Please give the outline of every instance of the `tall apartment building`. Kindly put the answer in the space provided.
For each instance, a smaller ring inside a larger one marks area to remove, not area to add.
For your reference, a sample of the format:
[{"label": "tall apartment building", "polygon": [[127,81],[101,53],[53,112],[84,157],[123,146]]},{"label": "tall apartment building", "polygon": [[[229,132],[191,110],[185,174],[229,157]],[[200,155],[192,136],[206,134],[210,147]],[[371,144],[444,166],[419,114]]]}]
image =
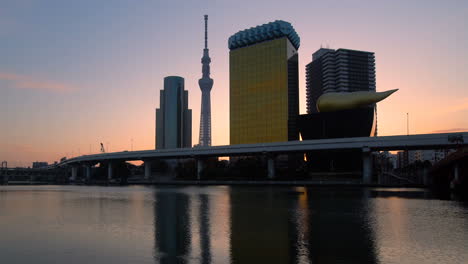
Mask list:
[{"label": "tall apartment building", "polygon": [[230,145],[239,144],[273,142],[278,142],[292,140],[298,140],[297,117],[299,112],[298,85],[298,50],[300,43],[299,37],[290,23],[278,20],[273,22],[241,31],[233,35],[229,39],[230,59],[229,63],[230,69]]},{"label": "tall apartment building", "polygon": [[369,52],[345,49],[341,49],[335,50],[322,48],[312,54],[312,62],[306,66],[306,82],[307,114],[317,113],[316,103],[318,98],[324,93],[337,92],[376,91],[375,62],[374,53]]},{"label": "tall apartment building", "polygon": [[192,114],[191,109],[188,109],[188,91],[184,90],[184,78],[176,76],[169,76],[164,78],[164,89],[160,91],[160,108],[156,110],[156,149],[183,148],[192,146],[191,137],[192,139]]}]

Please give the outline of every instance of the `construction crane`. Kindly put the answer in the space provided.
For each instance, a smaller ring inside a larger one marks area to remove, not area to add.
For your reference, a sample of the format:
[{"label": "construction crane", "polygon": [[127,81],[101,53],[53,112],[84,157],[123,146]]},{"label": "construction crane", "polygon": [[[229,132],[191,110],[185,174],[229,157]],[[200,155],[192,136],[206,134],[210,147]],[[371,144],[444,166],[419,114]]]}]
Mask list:
[{"label": "construction crane", "polygon": [[105,153],[105,149],[103,143],[100,143],[101,147],[101,153]]}]

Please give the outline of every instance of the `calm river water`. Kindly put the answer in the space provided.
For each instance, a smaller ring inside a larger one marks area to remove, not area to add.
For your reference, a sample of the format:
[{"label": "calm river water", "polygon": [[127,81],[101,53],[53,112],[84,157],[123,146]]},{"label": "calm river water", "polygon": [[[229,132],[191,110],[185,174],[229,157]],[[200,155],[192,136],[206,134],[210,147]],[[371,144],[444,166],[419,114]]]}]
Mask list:
[{"label": "calm river water", "polygon": [[70,186],[0,186],[0,263],[231,263],[468,263],[468,206],[462,202],[432,199],[430,192],[420,189],[407,189],[287,187],[234,187],[218,186],[200,187],[140,186],[118,187]]}]

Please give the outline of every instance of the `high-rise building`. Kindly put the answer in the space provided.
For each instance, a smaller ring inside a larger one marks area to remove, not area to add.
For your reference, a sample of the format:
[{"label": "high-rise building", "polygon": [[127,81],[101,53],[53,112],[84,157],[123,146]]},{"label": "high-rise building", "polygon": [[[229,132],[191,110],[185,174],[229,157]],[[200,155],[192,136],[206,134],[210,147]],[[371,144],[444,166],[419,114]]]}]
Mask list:
[{"label": "high-rise building", "polygon": [[176,76],[169,76],[164,78],[164,89],[160,91],[160,108],[156,110],[156,149],[183,148],[192,146],[191,138],[192,124],[192,114],[191,109],[188,109],[188,91],[184,90],[184,78]]},{"label": "high-rise building", "polygon": [[306,81],[307,113],[317,113],[316,103],[319,97],[323,94],[331,92],[345,92],[368,91],[376,91],[375,62],[374,53],[370,52],[342,49],[337,50],[321,48],[312,55],[312,62],[306,66]]},{"label": "high-rise building", "polygon": [[199,81],[199,85],[202,92],[201,112],[200,121],[199,146],[211,146],[211,113],[210,92],[212,88],[213,84],[213,79],[210,78],[210,64],[211,60],[209,56],[208,41],[207,31],[208,15],[204,15],[205,25],[205,44],[203,52],[203,56],[201,60],[202,66],[202,77]]},{"label": "high-rise building", "polygon": [[296,122],[299,111],[298,86],[298,50],[300,43],[300,38],[289,22],[277,21],[241,31],[229,37],[230,61],[230,144],[260,143],[267,142],[278,142],[292,140],[298,140],[298,133]]},{"label": "high-rise building", "polygon": [[46,162],[39,162],[37,161],[32,163],[32,168],[43,168],[48,166],[48,163]]}]

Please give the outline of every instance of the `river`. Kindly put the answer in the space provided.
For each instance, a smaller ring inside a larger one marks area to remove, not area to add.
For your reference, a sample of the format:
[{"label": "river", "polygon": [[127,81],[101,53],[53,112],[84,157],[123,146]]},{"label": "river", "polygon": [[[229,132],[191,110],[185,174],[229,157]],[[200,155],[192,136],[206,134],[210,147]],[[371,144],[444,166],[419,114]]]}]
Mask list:
[{"label": "river", "polygon": [[429,190],[419,189],[261,186],[135,186],[117,187],[95,186],[0,186],[0,263],[226,263],[467,263],[468,255],[468,204],[459,201],[435,199]]}]

